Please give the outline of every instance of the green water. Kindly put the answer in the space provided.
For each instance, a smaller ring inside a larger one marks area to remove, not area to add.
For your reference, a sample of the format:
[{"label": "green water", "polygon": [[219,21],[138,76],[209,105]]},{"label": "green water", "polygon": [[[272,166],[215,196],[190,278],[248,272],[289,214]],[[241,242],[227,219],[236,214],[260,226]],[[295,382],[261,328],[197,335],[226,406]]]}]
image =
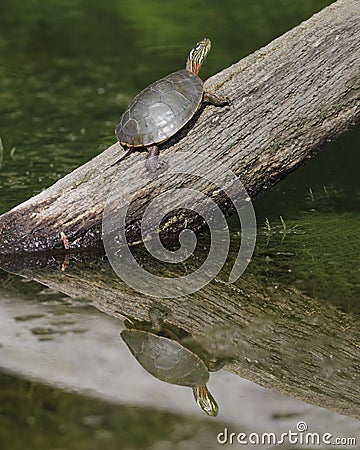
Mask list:
[{"label": "green water", "polygon": [[280,0],[272,2],[271,7],[264,1],[233,2],[228,0],[225,4],[216,2],[183,1],[180,8],[172,2],[152,1],[109,1],[102,4],[94,1],[50,2],[35,1],[27,2],[2,0],[0,5],[0,134],[4,146],[1,171],[1,186],[6,194],[0,198],[0,211],[5,211],[31,195],[37,193],[114,142],[114,126],[122,112],[134,95],[151,82],[168,73],[184,66],[188,51],[199,38],[209,35],[213,42],[213,49],[201,72],[204,79],[262,46],[331,2],[327,1],[314,1],[295,2]]},{"label": "green water", "polygon": [[[294,285],[311,296],[335,303],[348,311],[359,313],[360,299],[360,232],[359,223],[360,195],[357,170],[359,157],[358,151],[360,134],[357,128],[330,145],[308,165],[302,167],[254,202],[258,223],[262,228],[258,233],[257,251],[255,260],[261,272],[266,273],[268,278]],[[260,255],[264,256],[268,262],[264,265]]]},{"label": "green water", "polygon": [[[250,0],[213,2],[197,0],[171,1],[110,0],[106,2],[91,0],[40,1],[0,0],[0,188],[0,213],[4,212],[44,189],[115,142],[114,126],[125,107],[137,92],[154,80],[183,66],[188,52],[194,43],[204,36],[212,38],[213,48],[200,74],[204,79],[252,52],[328,5],[331,1]],[[287,178],[254,202],[259,228],[257,247],[249,271],[270,284],[284,283],[294,286],[308,295],[333,303],[353,315],[359,315],[359,199],[358,171],[359,163],[359,129],[354,129],[326,148],[322,154]],[[101,448],[118,448],[111,442],[125,439],[129,448],[144,448],[154,440],[148,430],[153,429],[156,435],[158,423],[165,419],[156,412],[153,422],[148,422],[150,414],[113,408],[110,422],[107,407],[79,397],[69,406],[70,398],[60,392],[32,385],[4,375],[1,379],[0,441],[11,442],[10,426],[21,427],[22,431],[12,449],[23,448],[29,434],[35,439],[33,448],[49,448],[48,441],[55,434],[61,448],[78,439],[78,448],[100,448],[89,443],[89,437],[108,443]],[[17,293],[18,279],[3,274],[4,288]],[[146,430],[141,444],[133,440],[139,430]],[[85,421],[86,416],[102,417],[93,426]],[[129,429],[126,436],[117,430],[114,421]],[[20,414],[9,405],[19,401],[23,406]],[[61,435],[64,429],[68,430],[69,442]],[[169,427],[178,419],[168,417]],[[67,410],[72,410],[74,415],[67,418]],[[38,291],[33,287],[35,299]]]},{"label": "green water", "polygon": [[[2,140],[0,183],[3,194],[0,199],[0,212],[4,212],[47,187],[75,168],[100,152],[114,142],[114,125],[128,103],[139,90],[157,78],[184,65],[188,50],[199,37],[206,35],[212,37],[213,49],[202,70],[204,79],[270,41],[331,2],[317,1],[292,2],[283,0],[273,1],[271,7],[264,1],[244,1],[240,4],[229,0],[222,4],[214,2],[205,7],[202,2],[186,1],[179,7],[170,2],[110,1],[103,5],[94,1],[40,2],[0,1],[0,136]],[[355,225],[359,209],[359,191],[357,181],[359,130],[354,130],[331,145],[318,157],[276,186],[255,202],[258,224],[262,227],[267,218],[271,224],[277,224],[280,216],[291,225],[311,222],[315,216],[307,212],[316,208],[316,220],[310,226],[312,231],[301,238],[298,245],[310,245],[315,259],[327,266],[326,245],[336,252],[327,259],[336,259],[340,268],[351,267],[334,275],[334,285],[338,274],[340,293],[335,289],[335,295],[347,303],[357,303],[356,291],[358,280],[354,260],[359,254],[359,240],[349,227],[350,215]],[[303,279],[308,263],[304,253],[296,255],[296,265],[308,293],[318,291],[311,283],[320,280],[322,296],[327,297],[327,284],[321,276],[322,269],[316,268],[317,276]],[[350,296],[342,297],[344,283],[349,285]],[[329,223],[327,217],[331,213],[331,227],[321,226]],[[331,282],[328,292],[334,293],[334,286]],[[321,249],[321,255],[317,255],[317,244]]]},{"label": "green water", "polygon": [[[113,405],[97,400],[87,398],[74,393],[64,393],[56,389],[0,373],[0,442],[3,448],[14,450],[37,450],[53,448],[88,450],[96,450],[100,448],[106,450],[119,449],[119,442],[123,448],[145,449],[161,441],[169,444],[180,442],[184,440],[195,441],[198,434],[205,433],[215,439],[216,431],[213,426],[204,420],[187,419],[177,415],[150,409]],[[14,429],[18,430],[15,436]]]}]

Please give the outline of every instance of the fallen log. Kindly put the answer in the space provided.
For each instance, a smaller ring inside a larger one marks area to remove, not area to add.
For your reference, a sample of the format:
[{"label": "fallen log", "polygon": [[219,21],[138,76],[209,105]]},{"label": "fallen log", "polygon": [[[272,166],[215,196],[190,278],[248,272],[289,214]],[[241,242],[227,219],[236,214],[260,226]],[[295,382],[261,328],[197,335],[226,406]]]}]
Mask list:
[{"label": "fallen log", "polygon": [[[339,0],[308,20],[256,52],[207,80],[206,89],[229,97],[232,101],[231,107],[219,108],[207,106],[177,135],[161,147],[161,154],[165,157],[173,152],[185,151],[209,157],[226,165],[239,177],[252,198],[263,192],[320,151],[323,146],[353,126],[359,120],[359,68],[360,52],[359,9],[357,0]],[[127,159],[113,165],[123,152],[119,144],[115,143],[101,154],[63,178],[46,190],[4,214],[0,218],[0,253],[6,254],[63,248],[65,235],[69,241],[70,248],[85,248],[101,246],[101,230],[102,216],[108,193],[113,191],[115,182],[120,181],[123,195],[134,195],[129,186],[130,181],[144,176],[136,163],[144,159],[144,153],[135,152]],[[185,180],[165,171],[151,189],[144,185],[135,195],[132,213],[127,221],[126,229],[128,241],[136,241],[143,208],[150,198],[162,194],[164,186],[181,187]],[[175,211],[163,221],[162,229],[172,234],[197,223],[194,217]],[[213,198],[228,215],[232,207],[216,186],[209,186],[187,178],[186,182]],[[212,168],[210,163],[207,168],[210,173]]]}]

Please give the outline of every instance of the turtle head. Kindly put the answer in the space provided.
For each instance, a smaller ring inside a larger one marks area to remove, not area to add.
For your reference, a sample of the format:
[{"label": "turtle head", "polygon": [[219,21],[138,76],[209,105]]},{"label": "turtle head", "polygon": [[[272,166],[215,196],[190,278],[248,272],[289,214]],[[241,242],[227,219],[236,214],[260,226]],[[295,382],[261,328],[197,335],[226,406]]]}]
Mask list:
[{"label": "turtle head", "polygon": [[203,411],[210,416],[216,417],[219,409],[217,403],[214,398],[209,391],[206,385],[204,385],[193,387],[193,391],[196,402]]},{"label": "turtle head", "polygon": [[201,68],[203,62],[209,52],[211,48],[211,42],[207,37],[198,42],[195,46],[190,52],[186,64],[186,69],[191,72],[198,74]]}]

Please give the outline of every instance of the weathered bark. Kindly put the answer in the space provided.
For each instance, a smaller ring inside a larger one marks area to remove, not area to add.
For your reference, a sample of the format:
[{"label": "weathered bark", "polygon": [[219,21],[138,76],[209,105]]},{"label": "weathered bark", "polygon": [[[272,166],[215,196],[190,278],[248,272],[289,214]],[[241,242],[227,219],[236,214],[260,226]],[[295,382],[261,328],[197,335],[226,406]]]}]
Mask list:
[{"label": "weathered bark", "polygon": [[[308,159],[317,154],[322,146],[335,138],[355,124],[359,117],[359,63],[360,57],[359,4],[357,0],[339,0],[313,17],[256,52],[206,81],[206,89],[229,97],[232,101],[231,107],[219,108],[208,106],[179,133],[162,147],[161,154],[167,156],[168,152],[189,151],[225,163],[240,179],[252,198],[271,186]],[[130,181],[143,176],[136,163],[144,159],[144,153],[134,153],[126,160],[112,166],[123,151],[117,142],[101,154],[59,181],[45,191],[0,217],[0,253],[10,253],[43,250],[63,247],[59,232],[65,232],[72,246],[84,248],[101,244],[101,220],[106,199],[116,180],[120,182],[125,196],[135,195],[128,186]],[[160,194],[165,186],[178,187],[184,185],[184,180],[165,171],[157,184],[143,187],[137,192],[133,210],[127,223],[128,240],[138,240],[137,230],[142,209],[151,196]],[[163,229],[173,233],[182,229],[185,221],[190,226],[194,218],[175,213],[163,223]],[[213,192],[216,188],[187,178],[185,182],[214,198],[228,212],[227,202],[222,194]],[[206,170],[213,170],[210,163]]]},{"label": "weathered bark", "polygon": [[72,298],[87,299],[99,310],[120,319],[128,318],[149,321],[149,309],[155,305],[168,311],[166,323],[177,327],[188,333],[214,356],[225,360],[224,369],[264,386],[304,401],[360,419],[360,327],[359,318],[341,310],[329,302],[310,298],[292,287],[264,285],[247,273],[233,285],[221,281],[221,275],[203,289],[190,296],[173,299],[154,299],[135,292],[115,276],[108,264],[99,259],[92,261],[83,255],[82,259],[69,259],[63,268],[69,263],[68,270],[60,271],[62,261],[53,257],[41,259],[32,254],[22,258],[2,257],[0,261],[1,267],[11,272],[18,272]]}]

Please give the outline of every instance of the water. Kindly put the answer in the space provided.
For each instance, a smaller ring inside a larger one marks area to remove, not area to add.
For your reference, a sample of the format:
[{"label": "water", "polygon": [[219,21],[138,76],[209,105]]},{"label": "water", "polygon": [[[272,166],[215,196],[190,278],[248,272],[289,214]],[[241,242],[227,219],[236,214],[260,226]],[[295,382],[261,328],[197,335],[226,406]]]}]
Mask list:
[{"label": "water", "polygon": [[[106,148],[114,142],[114,126],[125,107],[142,88],[163,75],[183,66],[189,49],[204,35],[213,40],[213,48],[201,72],[204,79],[272,40],[322,8],[331,1],[273,1],[271,7],[264,1],[184,2],[141,1],[73,2],[1,0],[0,5],[0,135],[2,143],[0,182],[1,190],[0,211],[4,212],[47,187]],[[216,448],[216,435],[227,426],[236,431],[285,431],[304,419],[313,431],[359,435],[356,421],[269,391],[226,371],[213,373],[209,384],[220,405],[220,416],[211,423],[193,402],[191,390],[162,383],[152,378],[137,364],[118,337],[123,323],[97,311],[85,302],[43,288],[38,282],[23,282],[21,277],[1,272],[1,301],[0,366],[7,371],[1,374],[0,438],[1,448],[11,449],[74,448],[113,448]],[[359,316],[359,211],[358,164],[359,129],[355,129],[327,147],[322,154],[287,178],[254,202],[259,227],[257,248],[247,273],[265,286],[292,286],[324,305],[334,306],[357,324]],[[111,270],[99,265],[96,270]]]},{"label": "water", "polygon": [[1,135],[4,147],[2,170],[2,182],[10,193],[1,199],[0,211],[5,211],[30,195],[40,191],[114,142],[114,127],[120,115],[134,95],[151,82],[167,73],[184,66],[189,49],[204,35],[212,36],[213,49],[201,72],[204,79],[265,44],[331,2],[321,1],[306,1],[299,7],[290,2],[276,1],[270,10],[261,2],[247,2],[240,8],[229,1],[224,13],[222,5],[213,4],[205,8],[192,2],[183,2],[180,8],[163,2],[107,2],[105,7],[94,1],[66,3],[28,1],[26,7],[20,2],[1,1],[0,80]]}]

